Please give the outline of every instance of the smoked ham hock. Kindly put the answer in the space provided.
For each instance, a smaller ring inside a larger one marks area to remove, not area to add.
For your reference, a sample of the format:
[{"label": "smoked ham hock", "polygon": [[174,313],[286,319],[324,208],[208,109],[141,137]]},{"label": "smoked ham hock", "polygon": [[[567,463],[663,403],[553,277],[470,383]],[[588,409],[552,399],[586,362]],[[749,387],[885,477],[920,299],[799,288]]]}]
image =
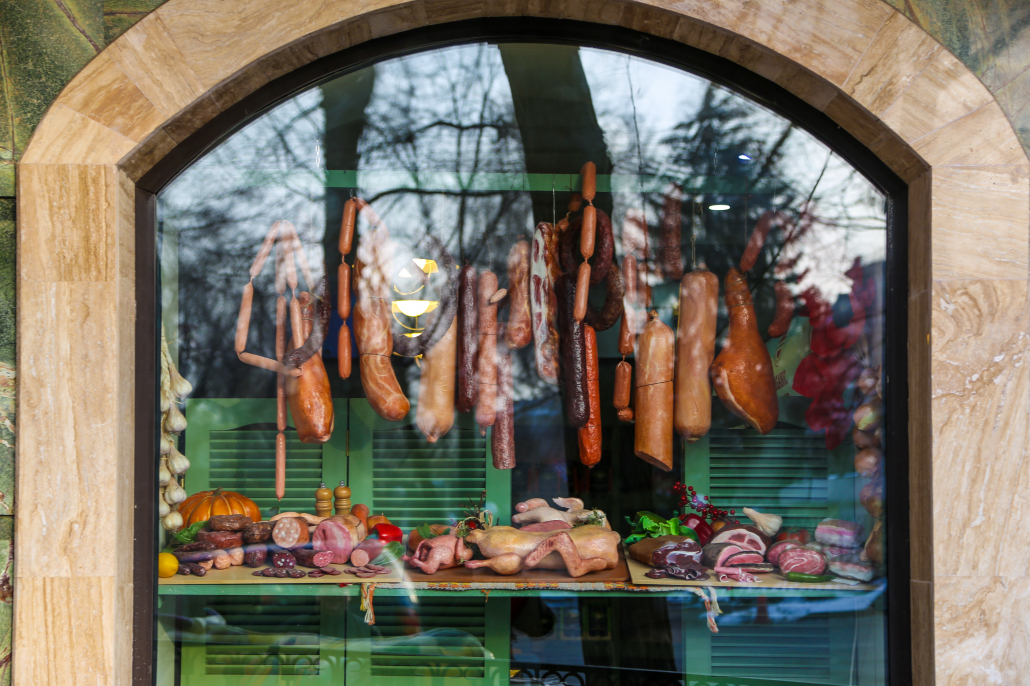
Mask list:
[{"label": "smoked ham hock", "polygon": [[729,314],[729,333],[725,345],[711,367],[712,382],[718,396],[727,408],[763,435],[772,431],[778,421],[778,403],[771,358],[759,332],[750,292],[744,275],[735,268],[727,272],[725,300]]}]

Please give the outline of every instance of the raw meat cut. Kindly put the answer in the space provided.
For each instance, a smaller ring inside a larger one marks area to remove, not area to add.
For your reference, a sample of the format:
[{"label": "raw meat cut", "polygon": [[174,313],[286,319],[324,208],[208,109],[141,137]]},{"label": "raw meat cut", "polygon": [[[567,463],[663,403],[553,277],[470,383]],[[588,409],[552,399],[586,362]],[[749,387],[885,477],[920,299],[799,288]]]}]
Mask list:
[{"label": "raw meat cut", "polygon": [[720,529],[711,540],[710,543],[735,543],[746,549],[755,550],[764,555],[770,543],[770,539],[756,527],[748,525],[728,525]]},{"label": "raw meat cut", "polygon": [[330,551],[334,554],[332,562],[338,564],[348,563],[353,546],[352,540],[349,532],[341,522],[326,520],[318,524],[312,536],[312,548],[317,551]]},{"label": "raw meat cut", "polygon": [[873,578],[875,571],[872,564],[861,561],[858,553],[830,561],[829,566],[830,571],[840,576],[866,582]]},{"label": "raw meat cut", "polygon": [[782,540],[775,543],[767,550],[767,559],[774,565],[778,565],[778,561],[781,554],[785,551],[795,547],[799,547],[802,545],[798,541],[788,540]]},{"label": "raw meat cut", "polygon": [[861,546],[863,537],[863,527],[860,523],[837,519],[824,519],[816,528],[815,537],[817,541],[828,545],[849,548],[856,548]]},{"label": "raw meat cut", "polygon": [[736,553],[743,552],[746,548],[736,543],[720,542],[722,543],[710,543],[703,548],[702,563],[705,566],[712,569],[723,566],[723,564],[728,557]]},{"label": "raw meat cut", "polygon": [[723,562],[723,566],[751,565],[765,563],[764,556],[756,551],[747,550],[728,556]]},{"label": "raw meat cut", "polygon": [[783,574],[794,572],[817,575],[824,572],[827,564],[824,556],[818,551],[805,547],[795,547],[782,552],[779,556],[779,566]]},{"label": "raw meat cut", "polygon": [[758,574],[771,573],[775,569],[773,564],[762,562],[764,563],[757,563],[733,564],[723,569],[739,570],[741,572],[745,572],[753,574]]}]

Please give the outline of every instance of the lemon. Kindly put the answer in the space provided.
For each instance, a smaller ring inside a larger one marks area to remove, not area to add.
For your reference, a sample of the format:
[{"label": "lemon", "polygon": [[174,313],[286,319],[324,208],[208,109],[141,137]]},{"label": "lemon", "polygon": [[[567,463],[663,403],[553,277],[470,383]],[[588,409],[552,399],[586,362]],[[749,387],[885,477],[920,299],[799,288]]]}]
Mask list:
[{"label": "lemon", "polygon": [[158,573],[159,577],[166,578],[174,576],[178,569],[179,563],[176,557],[170,553],[160,553],[158,557]]}]

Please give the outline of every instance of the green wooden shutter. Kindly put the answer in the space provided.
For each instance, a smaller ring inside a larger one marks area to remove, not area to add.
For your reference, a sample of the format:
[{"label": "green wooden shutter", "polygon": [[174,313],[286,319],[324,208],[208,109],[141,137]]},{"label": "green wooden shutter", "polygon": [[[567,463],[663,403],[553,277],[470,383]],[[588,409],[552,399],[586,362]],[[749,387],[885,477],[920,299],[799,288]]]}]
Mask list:
[{"label": "green wooden shutter", "polygon": [[258,604],[248,595],[185,598],[188,616],[205,623],[207,631],[197,631],[195,635],[186,634],[182,644],[181,679],[182,686],[226,686],[243,683],[253,686],[326,686],[343,682],[346,644],[344,630],[347,599],[312,596],[264,596]]},{"label": "green wooden shutter", "polygon": [[[808,616],[798,621],[790,622],[732,624],[724,621],[720,623],[719,633],[711,635],[711,675],[718,677],[750,677],[776,680],[789,683],[808,682],[819,684],[832,684],[830,620],[826,614]],[[751,600],[724,604],[723,611],[760,610],[755,606],[763,601]]]},{"label": "green wooden shutter", "polygon": [[414,423],[416,409],[413,405],[407,418],[399,422],[389,422],[379,417],[365,400],[351,400],[351,438],[350,453],[352,500],[367,504],[373,513],[383,513],[406,532],[422,523],[449,523],[460,517],[470,498],[476,502],[483,490],[487,491],[487,506],[497,517],[496,524],[510,521],[510,471],[493,469],[488,437],[481,437],[471,414],[458,414],[453,428],[434,444],[429,443]]}]

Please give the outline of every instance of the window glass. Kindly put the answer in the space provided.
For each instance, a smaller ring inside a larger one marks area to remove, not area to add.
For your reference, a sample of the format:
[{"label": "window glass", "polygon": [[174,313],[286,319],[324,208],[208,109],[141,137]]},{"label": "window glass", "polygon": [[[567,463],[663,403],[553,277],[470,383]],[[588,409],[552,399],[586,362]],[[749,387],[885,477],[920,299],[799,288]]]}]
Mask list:
[{"label": "window glass", "polygon": [[740,94],[689,72],[608,50],[552,44],[486,43],[428,50],[329,79],[250,120],[182,172],[158,197],[162,415],[157,664],[158,685],[273,684],[499,684],[690,683],[879,685],[886,681],[886,605],[882,359],[885,336],[886,199],[878,187],[808,131]]}]

